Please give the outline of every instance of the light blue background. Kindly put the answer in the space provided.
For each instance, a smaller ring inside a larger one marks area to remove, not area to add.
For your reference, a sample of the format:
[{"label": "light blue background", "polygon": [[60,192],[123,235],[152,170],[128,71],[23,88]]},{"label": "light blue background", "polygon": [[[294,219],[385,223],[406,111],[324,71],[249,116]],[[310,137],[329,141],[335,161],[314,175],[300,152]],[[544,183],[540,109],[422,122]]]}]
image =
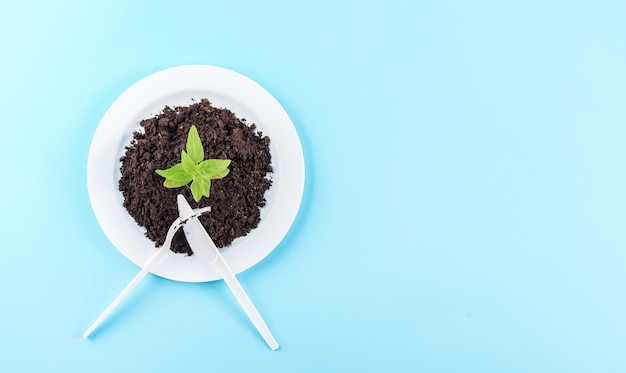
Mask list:
[{"label": "light blue background", "polygon": [[[0,372],[250,372],[626,372],[626,43],[626,7],[622,1],[407,1],[365,1],[223,1],[11,1],[0,12],[0,82],[2,185],[0,220]],[[187,285],[149,275],[90,340],[82,340],[81,334],[138,270],[109,243],[93,216],[86,190],[86,162],[90,142],[99,121],[113,101],[134,82],[158,70],[182,64],[213,64],[244,73],[265,87],[282,103],[297,127],[305,153],[307,178],[304,198],[297,220],[285,240],[267,259],[239,276],[282,347],[273,353],[264,344],[222,282]]]}]

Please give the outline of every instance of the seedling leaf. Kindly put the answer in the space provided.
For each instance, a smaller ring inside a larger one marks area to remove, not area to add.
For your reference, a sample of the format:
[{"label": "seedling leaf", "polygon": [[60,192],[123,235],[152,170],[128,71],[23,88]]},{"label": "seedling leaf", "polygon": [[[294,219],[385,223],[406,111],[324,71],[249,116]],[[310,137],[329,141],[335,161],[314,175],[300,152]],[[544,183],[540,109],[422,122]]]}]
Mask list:
[{"label": "seedling leaf", "polygon": [[166,179],[163,184],[165,187],[170,188],[176,188],[184,186],[188,184],[191,180],[185,182],[172,180],[173,179]]},{"label": "seedling leaf", "polygon": [[193,162],[197,164],[203,161],[204,157],[204,150],[196,126],[193,124],[189,131],[187,140],[186,145],[186,150]]},{"label": "seedling leaf", "polygon": [[216,177],[213,175],[218,175],[223,173],[223,170],[227,169],[231,162],[230,160],[212,159],[201,162],[198,166],[202,174],[207,175],[212,179],[220,178],[222,177]]},{"label": "seedling leaf", "polygon": [[203,195],[208,197],[209,193],[210,185],[210,181],[208,182],[203,178],[194,178],[191,184],[191,189],[193,197],[196,202],[199,202]]},{"label": "seedling leaf", "polygon": [[184,182],[183,186],[184,185],[189,183],[192,179],[190,174],[184,170],[183,166],[179,163],[167,169],[163,170],[156,170],[157,174],[165,178],[173,181],[177,181]]},{"label": "seedling leaf", "polygon": [[196,169],[196,164],[184,149],[182,152],[181,150],[181,163],[184,170],[185,171],[189,174],[193,175],[193,174]]},{"label": "seedling leaf", "polygon": [[224,169],[212,175],[211,179],[220,179],[228,175],[230,170],[227,168]]}]

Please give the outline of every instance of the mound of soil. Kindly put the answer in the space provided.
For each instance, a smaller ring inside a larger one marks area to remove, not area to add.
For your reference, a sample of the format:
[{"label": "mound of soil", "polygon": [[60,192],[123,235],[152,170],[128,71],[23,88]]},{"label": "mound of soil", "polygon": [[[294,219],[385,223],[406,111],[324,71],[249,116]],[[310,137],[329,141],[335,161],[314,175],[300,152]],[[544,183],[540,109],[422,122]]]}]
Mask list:
[{"label": "mound of soil", "polygon": [[[234,239],[245,236],[260,223],[260,208],[266,204],[265,193],[271,186],[271,156],[269,148],[270,139],[257,130],[254,124],[248,125],[245,119],[239,119],[228,109],[213,107],[206,98],[188,106],[171,107],[166,106],[160,114],[141,121],[142,130],[133,133],[133,138],[121,160],[121,176],[118,186],[124,197],[124,206],[139,225],[146,229],[146,236],[160,246],[164,243],[167,230],[178,215],[176,196],[182,193],[193,208],[211,206],[211,211],[198,217],[218,248],[222,248],[231,244]],[[164,178],[156,174],[155,170],[168,168],[180,162],[180,151],[185,149],[188,132],[192,124],[197,127],[205,152],[205,159],[231,159],[230,172],[224,179],[212,180],[209,198],[204,197],[197,203],[193,200],[189,186],[172,189],[163,187]],[[171,250],[178,253],[192,254],[181,229],[174,237]]]}]

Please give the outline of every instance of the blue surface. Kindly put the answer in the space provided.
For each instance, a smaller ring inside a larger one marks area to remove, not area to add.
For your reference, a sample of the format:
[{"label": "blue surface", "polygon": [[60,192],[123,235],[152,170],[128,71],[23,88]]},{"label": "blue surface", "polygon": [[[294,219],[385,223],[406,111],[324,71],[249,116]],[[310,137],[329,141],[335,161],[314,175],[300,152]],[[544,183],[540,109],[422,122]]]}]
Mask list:
[{"label": "blue surface", "polygon": [[[460,1],[174,2],[125,1],[66,2],[12,1],[0,12],[0,83],[2,184],[0,286],[0,371],[7,372],[207,372],[626,372],[626,106],[626,7],[622,1]],[[288,236],[267,259],[239,276],[282,347],[274,353],[265,346],[223,283],[185,284],[148,276],[89,341],[80,335],[138,270],[108,242],[93,216],[86,190],[86,162],[90,142],[99,121],[112,102],[134,82],[160,69],[183,64],[207,64],[225,67],[249,76],[270,91],[290,113],[300,135],[306,159],[307,179],[302,208]]]}]

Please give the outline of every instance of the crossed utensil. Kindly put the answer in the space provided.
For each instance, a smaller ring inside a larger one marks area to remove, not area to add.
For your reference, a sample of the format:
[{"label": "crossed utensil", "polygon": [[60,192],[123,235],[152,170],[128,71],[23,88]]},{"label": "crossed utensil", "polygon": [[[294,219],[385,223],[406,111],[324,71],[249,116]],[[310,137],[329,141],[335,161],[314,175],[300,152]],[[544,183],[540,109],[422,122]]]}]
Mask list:
[{"label": "crossed utensil", "polygon": [[210,211],[210,207],[193,209],[180,193],[177,198],[179,217],[173,222],[168,230],[164,243],[142,269],[128,284],[87,330],[82,336],[86,339],[115,308],[151,270],[169,250],[175,233],[182,228],[193,253],[201,260],[213,266],[220,274],[228,287],[271,350],[275,350],[279,348],[278,344],[256,308],[239,282],[232,270],[219,251],[198,218],[202,214]]}]

